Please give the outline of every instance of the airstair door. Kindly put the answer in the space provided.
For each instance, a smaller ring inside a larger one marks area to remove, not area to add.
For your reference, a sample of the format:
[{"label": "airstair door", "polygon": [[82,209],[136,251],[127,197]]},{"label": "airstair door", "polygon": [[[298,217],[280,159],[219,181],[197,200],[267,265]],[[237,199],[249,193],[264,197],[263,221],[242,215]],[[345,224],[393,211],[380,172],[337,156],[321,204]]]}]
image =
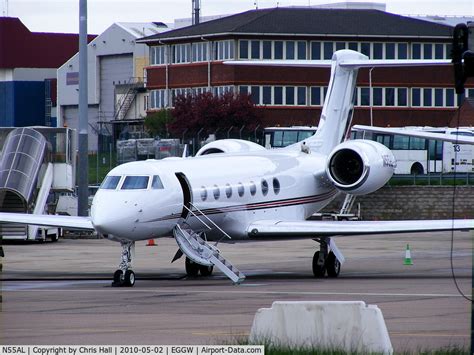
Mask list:
[{"label": "airstair door", "polygon": [[178,172],[180,173],[176,173],[176,177],[177,177],[182,189],[183,195],[183,207],[182,212],[180,217],[184,219],[188,218],[189,210],[191,209],[192,199],[192,190],[189,182],[184,173]]}]

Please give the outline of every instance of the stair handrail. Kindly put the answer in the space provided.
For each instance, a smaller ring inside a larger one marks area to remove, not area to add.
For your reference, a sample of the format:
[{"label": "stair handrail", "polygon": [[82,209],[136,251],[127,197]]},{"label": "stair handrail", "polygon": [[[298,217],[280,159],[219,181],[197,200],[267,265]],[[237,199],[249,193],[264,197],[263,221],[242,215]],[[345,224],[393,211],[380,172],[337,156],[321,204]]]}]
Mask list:
[{"label": "stair handrail", "polygon": [[[200,217],[195,214],[192,210],[187,207],[188,206],[183,205],[183,207],[199,220],[200,222],[210,230],[212,230],[212,228],[207,225],[204,221],[200,219]],[[200,210],[199,212],[201,212]]]},{"label": "stair handrail", "polygon": [[[208,217],[198,208],[193,204],[190,202],[188,203],[204,217],[215,227],[225,236],[230,239],[233,239],[223,230],[214,222]],[[185,205],[184,207],[189,211],[190,211]],[[202,220],[198,218],[201,222],[202,222]],[[193,213],[193,215],[197,216]]]}]

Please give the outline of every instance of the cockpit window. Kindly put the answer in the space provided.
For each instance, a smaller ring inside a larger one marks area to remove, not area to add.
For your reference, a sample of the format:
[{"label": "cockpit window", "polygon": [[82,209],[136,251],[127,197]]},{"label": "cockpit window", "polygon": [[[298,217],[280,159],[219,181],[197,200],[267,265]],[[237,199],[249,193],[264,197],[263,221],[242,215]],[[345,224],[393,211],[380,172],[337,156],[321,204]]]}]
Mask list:
[{"label": "cockpit window", "polygon": [[126,176],[121,188],[122,190],[127,189],[146,189],[148,186],[149,177],[147,176]]},{"label": "cockpit window", "polygon": [[164,189],[164,187],[160,178],[158,175],[154,175],[153,177],[152,184],[152,189]]},{"label": "cockpit window", "polygon": [[110,190],[116,189],[121,177],[119,176],[106,176],[100,187],[100,189],[112,189]]}]

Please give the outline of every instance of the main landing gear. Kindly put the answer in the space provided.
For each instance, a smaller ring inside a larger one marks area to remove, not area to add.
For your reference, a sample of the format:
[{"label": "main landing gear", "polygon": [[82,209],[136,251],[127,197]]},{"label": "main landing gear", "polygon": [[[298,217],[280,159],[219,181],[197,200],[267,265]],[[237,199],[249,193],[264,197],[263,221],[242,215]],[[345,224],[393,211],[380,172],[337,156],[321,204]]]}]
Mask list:
[{"label": "main landing gear", "polygon": [[322,278],[326,275],[331,278],[335,278],[339,275],[341,267],[341,263],[337,258],[333,251],[331,251],[329,246],[331,242],[329,238],[317,238],[313,239],[320,244],[320,250],[315,252],[313,258],[312,265],[313,273],[316,278]]},{"label": "main landing gear", "polygon": [[213,265],[209,266],[203,265],[196,263],[190,259],[191,258],[186,257],[185,264],[185,268],[187,276],[192,277],[197,277],[199,273],[202,276],[211,276],[213,271]]},{"label": "main landing gear", "polygon": [[135,242],[131,241],[121,242],[122,250],[121,261],[119,265],[119,269],[115,271],[113,279],[112,287],[130,287],[134,286],[135,282],[135,276],[134,272],[130,269],[132,262],[132,255],[134,252]]}]

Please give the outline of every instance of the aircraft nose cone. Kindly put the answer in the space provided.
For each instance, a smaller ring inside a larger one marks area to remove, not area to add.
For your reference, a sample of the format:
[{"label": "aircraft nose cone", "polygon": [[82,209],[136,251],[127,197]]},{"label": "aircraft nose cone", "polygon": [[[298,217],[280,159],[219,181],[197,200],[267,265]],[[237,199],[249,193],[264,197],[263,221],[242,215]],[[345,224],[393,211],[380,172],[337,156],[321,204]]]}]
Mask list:
[{"label": "aircraft nose cone", "polygon": [[102,234],[111,234],[116,236],[127,235],[132,224],[125,208],[117,201],[112,201],[111,199],[95,198],[91,211],[91,219],[95,229]]}]

